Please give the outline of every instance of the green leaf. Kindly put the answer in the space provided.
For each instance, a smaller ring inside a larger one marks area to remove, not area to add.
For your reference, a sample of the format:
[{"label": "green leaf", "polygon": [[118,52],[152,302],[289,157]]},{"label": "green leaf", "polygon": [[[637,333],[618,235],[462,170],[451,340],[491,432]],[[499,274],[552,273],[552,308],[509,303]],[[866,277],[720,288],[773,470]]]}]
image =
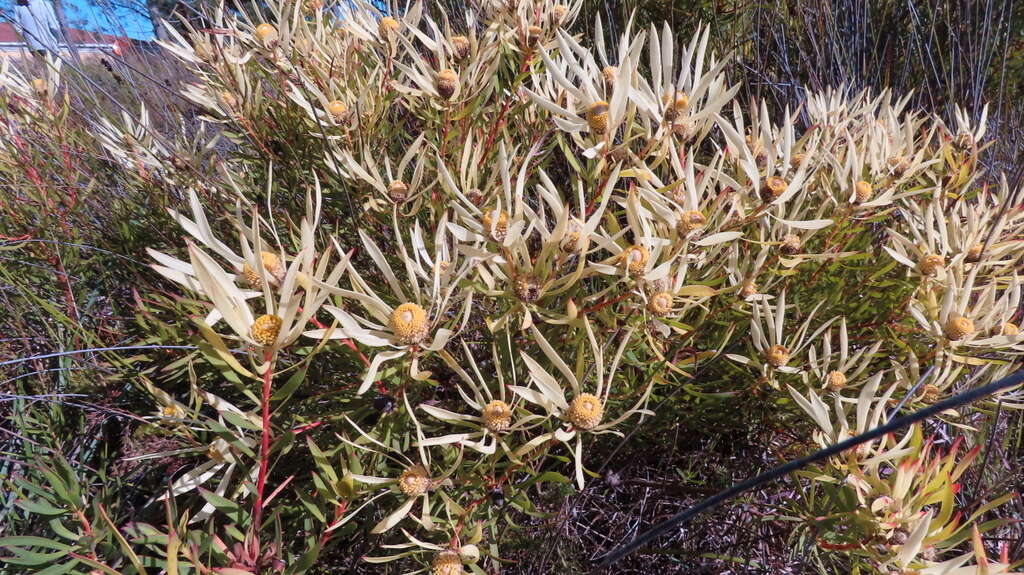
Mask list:
[{"label": "green leaf", "polygon": [[43,547],[66,551],[72,550],[71,546],[55,541],[41,537],[33,536],[9,536],[0,538],[0,547],[9,547],[13,546],[26,547]]}]

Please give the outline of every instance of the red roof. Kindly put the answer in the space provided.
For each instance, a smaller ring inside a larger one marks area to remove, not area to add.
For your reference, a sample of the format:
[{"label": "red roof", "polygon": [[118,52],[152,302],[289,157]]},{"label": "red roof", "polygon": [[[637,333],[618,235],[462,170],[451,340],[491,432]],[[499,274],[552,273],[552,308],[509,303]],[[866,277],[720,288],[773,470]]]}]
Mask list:
[{"label": "red roof", "polygon": [[[86,31],[77,29],[68,29],[66,32],[74,44],[106,44],[127,43],[131,41],[126,38],[95,32]],[[0,43],[21,43],[23,39],[12,24],[4,22],[0,24]]]}]

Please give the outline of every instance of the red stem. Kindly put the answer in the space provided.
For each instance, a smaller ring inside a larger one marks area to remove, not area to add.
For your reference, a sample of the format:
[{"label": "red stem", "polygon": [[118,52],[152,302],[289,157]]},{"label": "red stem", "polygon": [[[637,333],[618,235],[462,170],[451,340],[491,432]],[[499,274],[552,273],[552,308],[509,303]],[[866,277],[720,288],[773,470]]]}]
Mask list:
[{"label": "red stem", "polygon": [[260,457],[257,484],[257,491],[254,503],[253,517],[254,551],[258,550],[259,532],[262,520],[264,495],[269,465],[269,455],[271,434],[270,419],[270,402],[273,367],[273,356],[267,349],[264,353],[264,362],[266,366],[266,370],[263,375],[262,398],[262,427]]}]

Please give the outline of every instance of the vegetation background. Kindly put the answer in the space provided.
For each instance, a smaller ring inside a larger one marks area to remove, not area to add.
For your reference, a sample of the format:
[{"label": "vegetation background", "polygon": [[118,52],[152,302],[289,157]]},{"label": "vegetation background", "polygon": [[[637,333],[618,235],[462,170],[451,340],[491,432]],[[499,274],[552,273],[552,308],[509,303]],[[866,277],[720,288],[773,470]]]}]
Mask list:
[{"label": "vegetation background", "polygon": [[[176,298],[143,262],[146,246],[175,244],[177,231],[164,209],[181,203],[176,186],[132,181],[90,145],[86,125],[127,110],[135,100],[144,100],[161,132],[188,141],[200,123],[178,125],[175,118],[198,114],[178,93],[191,78],[161,54],[141,53],[106,57],[98,64],[79,67],[68,61],[69,110],[33,141],[21,142],[18,155],[5,157],[0,179],[0,477],[10,483],[12,470],[22,461],[48,461],[58,475],[71,468],[87,470],[93,480],[78,486],[68,475],[66,488],[86,490],[126,516],[180,464],[174,459],[132,461],[130,455],[157,450],[152,438],[141,444],[134,432],[152,403],[132,383],[156,369],[177,369],[175,349],[144,349],[147,344],[189,338],[180,325],[165,322],[156,311]],[[710,23],[716,52],[734,54],[729,77],[742,84],[740,100],[767,98],[780,110],[803,102],[805,90],[841,86],[913,92],[912,105],[951,119],[953,102],[964,104],[975,120],[988,103],[991,140],[997,142],[985,160],[1020,182],[1024,122],[1024,5],[1015,1],[791,0],[785,2],[587,1],[579,19],[589,23],[600,14],[613,38],[632,13],[638,26],[667,19],[687,39],[699,22]],[[514,554],[521,573],[575,572],[593,559],[593,552],[622,541],[693,502],[783,460],[804,441],[774,417],[771,402],[750,398],[739,418],[733,403],[692,396],[683,389],[663,399],[666,406],[619,442],[610,442],[591,456],[592,467],[603,475],[584,492],[564,499],[554,492],[546,509],[555,515],[531,526]],[[617,572],[817,573],[804,547],[794,546],[775,508],[792,496],[793,485],[782,481],[708,514],[663,543],[656,555],[644,555]],[[969,500],[1024,488],[1024,428],[1021,411],[998,412],[981,428],[989,439],[984,463],[965,479],[962,497]],[[354,549],[342,549],[323,558],[322,573],[377,572],[351,562]],[[1024,556],[1024,527],[1016,523],[999,532],[1012,557]],[[6,532],[20,530],[13,495],[0,498],[0,522]],[[335,380],[325,372],[308,395],[328,394]],[[1010,515],[1024,518],[1024,504],[1014,498]],[[192,19],[198,10],[178,4],[178,16]],[[101,351],[121,346],[141,346],[136,350]],[[97,351],[62,356],[58,353],[85,349]],[[203,174],[181,175],[200,183]],[[440,0],[457,11],[460,2]]]}]

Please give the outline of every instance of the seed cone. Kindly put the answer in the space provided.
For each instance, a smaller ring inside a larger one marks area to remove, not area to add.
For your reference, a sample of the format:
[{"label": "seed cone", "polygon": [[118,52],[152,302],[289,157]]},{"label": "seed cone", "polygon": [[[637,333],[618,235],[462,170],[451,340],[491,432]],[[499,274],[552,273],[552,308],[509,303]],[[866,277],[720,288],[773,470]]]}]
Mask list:
[{"label": "seed cone", "polygon": [[465,35],[456,35],[451,38],[450,42],[454,51],[454,54],[457,60],[465,60],[470,55],[471,47],[469,40]]},{"label": "seed cone", "polygon": [[253,322],[251,329],[251,334],[254,341],[258,344],[265,347],[271,346],[276,342],[282,326],[282,319],[275,315],[266,314],[259,317]]},{"label": "seed cone", "polygon": [[780,197],[785,191],[788,185],[785,179],[778,176],[772,176],[765,179],[760,192],[761,198],[764,203],[769,203]]},{"label": "seed cone", "polygon": [[828,373],[826,377],[826,387],[831,391],[839,391],[844,388],[847,382],[847,378],[843,372],[835,370]]},{"label": "seed cone", "polygon": [[416,497],[424,494],[429,490],[431,483],[429,475],[426,469],[423,465],[417,464],[406,469],[399,478],[398,485],[403,494],[409,497]]},{"label": "seed cone", "polygon": [[387,190],[388,196],[392,201],[399,204],[405,202],[408,197],[408,186],[403,182],[399,180],[395,180],[390,183]]},{"label": "seed cone", "polygon": [[961,316],[949,318],[944,327],[944,333],[949,340],[953,341],[960,340],[968,336],[974,332],[974,326],[972,321],[968,318]]},{"label": "seed cone", "polygon": [[929,254],[924,256],[918,264],[919,271],[923,274],[929,276],[936,275],[940,269],[944,268],[945,264],[944,258],[940,255],[936,254]]},{"label": "seed cone", "polygon": [[482,218],[482,222],[485,234],[489,235],[492,239],[498,242],[504,242],[507,236],[509,215],[504,210],[499,213],[496,222],[493,217],[495,210],[489,210],[484,212]]},{"label": "seed cone", "polygon": [[667,292],[660,292],[651,296],[646,307],[650,313],[656,316],[666,316],[671,310],[673,302],[673,298],[671,294]]},{"label": "seed cone", "polygon": [[390,319],[390,326],[393,333],[400,342],[407,345],[418,344],[427,337],[429,328],[427,315],[423,308],[412,302],[399,305],[392,313]]},{"label": "seed cone", "polygon": [[573,399],[566,414],[567,418],[576,429],[589,430],[594,428],[600,424],[603,414],[603,406],[600,400],[594,395],[587,393],[583,393]]},{"label": "seed cone", "polygon": [[460,575],[464,573],[463,567],[458,552],[450,550],[445,550],[438,553],[435,557],[432,563],[432,575]]},{"label": "seed cone", "polygon": [[698,229],[705,227],[707,223],[707,219],[702,212],[695,210],[686,211],[681,214],[677,223],[677,229],[682,236]]},{"label": "seed cone", "polygon": [[262,42],[269,43],[274,41],[277,39],[278,35],[277,31],[274,26],[268,23],[262,23],[254,30],[257,36]]},{"label": "seed cone", "polygon": [[858,181],[855,185],[855,198],[858,203],[864,203],[870,200],[873,196],[873,189],[871,184],[865,181]]},{"label": "seed cone", "polygon": [[481,416],[483,420],[484,427],[490,431],[495,432],[501,432],[507,430],[511,423],[512,412],[510,406],[502,400],[492,400],[483,408]]},{"label": "seed cone", "polygon": [[623,252],[622,257],[625,264],[627,273],[632,277],[638,277],[644,273],[649,257],[649,251],[644,246],[638,245],[632,245]]},{"label": "seed cone", "polygon": [[459,86],[459,78],[457,73],[451,69],[444,69],[438,73],[436,80],[436,88],[439,94],[443,99],[448,100],[455,94]]},{"label": "seed cone", "polygon": [[585,115],[589,130],[596,135],[604,135],[608,128],[609,112],[609,106],[607,102],[601,101],[596,101],[587,108]]},{"label": "seed cone", "polygon": [[784,366],[789,362],[790,356],[789,350],[785,346],[779,345],[772,345],[765,353],[765,359],[768,364],[776,368]]}]

